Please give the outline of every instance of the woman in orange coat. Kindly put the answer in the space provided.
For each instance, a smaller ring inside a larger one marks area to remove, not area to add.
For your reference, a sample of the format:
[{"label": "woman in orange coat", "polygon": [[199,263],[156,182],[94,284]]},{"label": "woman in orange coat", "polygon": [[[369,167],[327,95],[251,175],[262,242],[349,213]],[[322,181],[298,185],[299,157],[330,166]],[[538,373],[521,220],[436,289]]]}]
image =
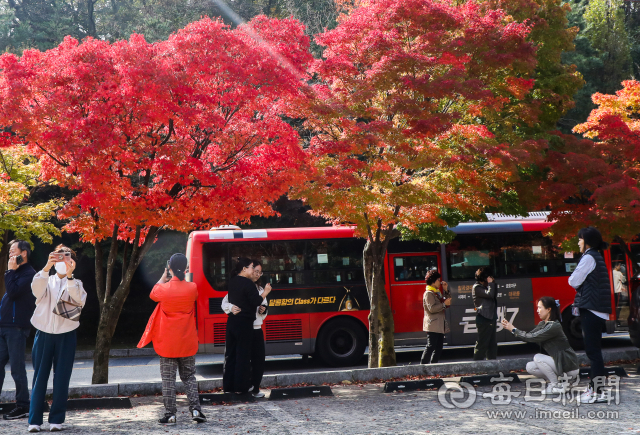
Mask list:
[{"label": "woman in orange coat", "polygon": [[[195,305],[198,295],[196,284],[184,281],[187,264],[187,258],[182,254],[173,254],[163,275],[151,291],[150,298],[159,303],[150,318],[145,331],[138,345],[139,349],[152,341],[154,349],[160,357],[160,365],[163,397],[166,410],[165,416],[158,421],[162,424],[169,425],[176,424],[176,395],[175,382],[177,369],[186,390],[192,420],[203,423],[207,419],[201,411],[196,378],[195,355],[198,349],[198,341],[195,314]],[[168,272],[174,277],[169,280]]]}]

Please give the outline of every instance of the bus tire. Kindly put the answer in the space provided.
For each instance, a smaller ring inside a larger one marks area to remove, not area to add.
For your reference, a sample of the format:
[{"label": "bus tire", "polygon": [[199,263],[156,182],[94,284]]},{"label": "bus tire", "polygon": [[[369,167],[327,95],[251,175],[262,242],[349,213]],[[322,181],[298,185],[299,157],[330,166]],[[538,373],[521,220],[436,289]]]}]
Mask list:
[{"label": "bus tire", "polygon": [[346,366],[352,366],[358,363],[364,355],[367,343],[367,335],[364,331],[364,328],[354,320],[347,318],[338,318],[330,320],[322,327],[318,336],[317,347],[317,354],[327,365],[335,367]]},{"label": "bus tire", "polygon": [[584,349],[584,345],[581,326],[581,321],[580,317],[573,316],[571,312],[571,306],[562,313],[562,325],[565,335],[568,339],[569,343],[574,350],[580,350]]}]

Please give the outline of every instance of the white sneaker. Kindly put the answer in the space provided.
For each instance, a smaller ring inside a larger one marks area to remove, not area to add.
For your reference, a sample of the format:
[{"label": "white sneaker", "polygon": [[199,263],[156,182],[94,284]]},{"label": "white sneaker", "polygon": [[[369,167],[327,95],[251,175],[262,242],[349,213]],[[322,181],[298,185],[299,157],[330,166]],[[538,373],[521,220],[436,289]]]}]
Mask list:
[{"label": "white sneaker", "polygon": [[556,383],[548,382],[546,385],[545,390],[545,394],[549,395],[554,393],[553,389],[557,387],[559,385]]},{"label": "white sneaker", "polygon": [[568,390],[567,389],[565,386],[565,385],[559,383],[555,385],[552,388],[551,392],[554,394],[566,394]]},{"label": "white sneaker", "polygon": [[595,397],[595,399],[593,403],[609,403],[610,401],[609,393],[603,390],[600,395],[596,394]]},{"label": "white sneaker", "polygon": [[29,425],[28,428],[28,432],[32,433],[36,432],[40,432],[41,430],[41,429],[40,425]]},{"label": "white sneaker", "polygon": [[50,424],[50,432],[56,432],[61,431],[63,430],[62,425],[63,424]]},{"label": "white sneaker", "polygon": [[595,403],[597,395],[596,394],[593,390],[590,384],[585,391],[577,398],[578,403],[585,404],[590,404]]},{"label": "white sneaker", "polygon": [[261,398],[265,397],[265,394],[262,392],[258,391],[257,393],[253,394],[253,397],[256,398]]}]

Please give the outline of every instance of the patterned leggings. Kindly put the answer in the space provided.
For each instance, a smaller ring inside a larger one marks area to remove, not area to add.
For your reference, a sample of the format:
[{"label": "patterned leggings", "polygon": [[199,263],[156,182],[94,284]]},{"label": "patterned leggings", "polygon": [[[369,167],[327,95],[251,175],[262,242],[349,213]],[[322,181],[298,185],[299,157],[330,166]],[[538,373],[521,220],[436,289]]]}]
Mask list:
[{"label": "patterned leggings", "polygon": [[160,357],[160,366],[162,381],[162,389],[164,404],[167,412],[174,415],[177,413],[176,400],[176,389],[175,385],[176,379],[176,369],[178,369],[180,378],[186,388],[186,392],[189,402],[189,408],[191,411],[195,409],[200,411],[201,409],[199,402],[198,386],[195,376],[196,369],[195,362],[195,355],[190,357],[174,358],[168,358]]}]

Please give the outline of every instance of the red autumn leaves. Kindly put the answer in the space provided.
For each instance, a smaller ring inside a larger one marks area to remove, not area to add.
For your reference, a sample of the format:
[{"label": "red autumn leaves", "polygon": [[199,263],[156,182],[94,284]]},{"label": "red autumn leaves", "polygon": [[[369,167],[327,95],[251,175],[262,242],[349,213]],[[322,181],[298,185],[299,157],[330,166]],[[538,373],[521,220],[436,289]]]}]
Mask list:
[{"label": "red autumn leaves", "polygon": [[[300,166],[304,159],[297,132],[281,118],[288,110],[286,101],[298,96],[303,72],[311,59],[302,26],[294,20],[274,20],[260,17],[245,28],[231,29],[218,21],[203,19],[174,34],[168,41],[151,44],[138,35],[112,44],[90,38],[80,43],[68,37],[58,48],[44,52],[28,49],[20,59],[9,53],[0,58],[2,73],[0,77],[1,123],[9,126],[42,161],[44,175],[77,192],[60,214],[71,219],[66,229],[79,232],[90,242],[110,237],[114,225],[119,225],[119,238],[131,239],[135,227],[167,227],[185,231],[197,226],[232,222],[271,212],[267,202],[277,198],[300,178]],[[296,65],[300,70],[289,70],[289,64]]]}]

